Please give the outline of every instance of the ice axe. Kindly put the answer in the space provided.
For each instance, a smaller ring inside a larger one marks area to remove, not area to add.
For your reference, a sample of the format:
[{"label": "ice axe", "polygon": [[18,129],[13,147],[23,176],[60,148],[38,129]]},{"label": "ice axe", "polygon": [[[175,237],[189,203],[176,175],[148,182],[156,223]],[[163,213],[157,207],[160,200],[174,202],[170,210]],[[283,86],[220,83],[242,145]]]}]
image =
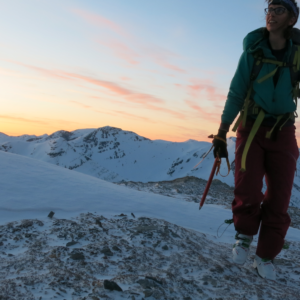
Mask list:
[{"label": "ice axe", "polygon": [[[230,164],[227,156],[226,158],[228,169],[228,174],[224,176],[220,174],[221,161],[217,152],[217,156],[215,159],[211,173],[206,186],[200,203],[199,210],[201,209],[204,204],[206,198],[210,187],[214,176],[215,174],[217,175],[219,174],[223,177],[225,177],[229,175],[230,171]],[[202,159],[193,169],[200,165],[201,163],[208,155],[214,147],[213,144],[212,146],[208,152],[204,155]],[[214,135],[212,135],[208,137],[210,138],[214,138]]]}]

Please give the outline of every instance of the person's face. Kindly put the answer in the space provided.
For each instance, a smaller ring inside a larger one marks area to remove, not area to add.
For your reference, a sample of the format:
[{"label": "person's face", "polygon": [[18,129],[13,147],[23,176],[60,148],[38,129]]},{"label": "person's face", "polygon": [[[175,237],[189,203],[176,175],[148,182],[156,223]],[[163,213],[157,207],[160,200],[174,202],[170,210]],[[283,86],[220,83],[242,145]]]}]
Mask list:
[{"label": "person's face", "polygon": [[[288,11],[284,6],[278,5],[270,5],[269,8],[269,12],[266,16],[266,27],[269,32],[282,32],[288,27],[294,24],[296,20],[296,18],[295,17],[291,17]],[[277,8],[277,12],[276,14],[276,10]]]}]

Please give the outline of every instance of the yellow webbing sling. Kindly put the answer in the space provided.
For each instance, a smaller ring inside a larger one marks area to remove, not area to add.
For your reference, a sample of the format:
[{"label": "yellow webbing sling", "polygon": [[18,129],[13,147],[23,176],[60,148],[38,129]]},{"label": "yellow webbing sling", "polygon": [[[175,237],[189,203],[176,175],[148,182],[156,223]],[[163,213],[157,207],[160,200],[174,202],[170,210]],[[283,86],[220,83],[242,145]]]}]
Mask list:
[{"label": "yellow webbing sling", "polygon": [[[249,149],[254,138],[265,117],[265,113],[263,109],[254,104],[253,113],[258,115],[249,134],[242,156],[241,167],[240,171],[245,173],[246,169],[246,160]],[[243,127],[245,127],[249,108],[254,101],[250,99],[253,89],[253,82],[252,82],[247,94],[244,105],[239,117],[232,130],[235,133],[241,122]],[[259,84],[270,78],[274,76],[280,67],[284,67],[288,66],[287,63],[269,59],[262,59],[258,61],[257,60],[257,64],[264,63],[274,64],[277,65],[276,69],[271,72],[263,77],[257,80]],[[300,46],[297,46],[297,50],[295,54],[293,62],[294,67],[294,72],[300,71]],[[275,128],[280,121],[285,115],[284,114],[278,116],[275,124],[270,131],[266,133],[266,138],[270,138]],[[293,91],[294,100],[297,108],[297,98],[300,94],[299,82],[298,81]],[[289,118],[281,125],[279,130],[281,130],[288,120],[297,117],[297,112],[291,113]]]},{"label": "yellow webbing sling", "polygon": [[254,137],[256,134],[265,116],[265,114],[263,110],[261,110],[256,119],[250,132],[243,152],[241,164],[241,168],[240,170],[241,172],[245,172],[246,170],[246,159],[249,149]]}]

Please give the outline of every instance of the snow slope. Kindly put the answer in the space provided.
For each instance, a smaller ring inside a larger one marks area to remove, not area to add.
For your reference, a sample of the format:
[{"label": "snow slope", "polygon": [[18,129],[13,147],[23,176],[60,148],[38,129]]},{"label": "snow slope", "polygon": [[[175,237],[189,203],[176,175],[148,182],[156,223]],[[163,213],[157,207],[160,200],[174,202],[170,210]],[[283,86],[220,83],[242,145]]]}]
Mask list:
[{"label": "snow slope", "polygon": [[[200,161],[202,156],[210,149],[211,145],[210,143],[191,140],[182,143],[170,142],[158,140],[151,141],[134,133],[111,127],[104,127],[97,129],[84,129],[71,132],[61,131],[56,132],[49,136],[31,137],[26,136],[16,137],[0,137],[0,150],[30,157],[57,165],[109,181],[117,182],[122,180],[129,181],[139,181],[143,182],[169,180],[187,176],[193,176],[205,179],[209,177],[210,169],[212,164],[213,156],[210,154],[199,168],[193,170],[193,167]],[[234,161],[234,148],[235,144],[234,139],[229,139],[229,144],[230,162]],[[229,185],[233,186],[233,174],[221,180]],[[222,173],[226,173],[226,167],[223,163]]]},{"label": "snow slope", "polygon": [[[156,295],[171,295],[177,299],[184,299],[182,292],[176,288],[185,288],[185,293],[201,293],[205,300],[220,294],[225,299],[238,299],[242,295],[251,295],[251,299],[274,299],[283,295],[283,290],[287,299],[292,299],[299,291],[299,275],[297,278],[298,252],[300,244],[300,230],[289,228],[287,239],[291,245],[290,253],[283,252],[278,260],[279,277],[278,288],[256,276],[250,262],[244,267],[232,265],[230,261],[230,250],[235,234],[233,226],[229,227],[220,240],[216,238],[216,233],[223,220],[231,218],[231,212],[219,206],[207,205],[199,212],[197,204],[163,196],[132,190],[83,174],[22,156],[0,151],[0,226],[1,236],[5,234],[7,238],[0,243],[1,268],[6,268],[9,279],[0,279],[0,285],[3,281],[7,284],[18,283],[23,277],[28,279],[21,284],[34,286],[36,292],[43,293],[43,299],[53,299],[53,292],[69,294],[69,288],[59,288],[55,279],[61,277],[69,267],[68,274],[74,274],[74,264],[66,257],[80,253],[86,255],[98,252],[95,237],[90,240],[92,232],[98,232],[103,240],[102,246],[111,245],[112,240],[119,243],[119,249],[126,239],[127,245],[120,255],[115,254],[111,259],[103,257],[86,258],[85,264],[74,262],[87,281],[92,279],[91,285],[100,285],[103,292],[103,280],[113,278],[121,283],[125,293],[110,292],[111,299],[143,299],[137,293],[130,294],[130,289],[137,288],[135,283],[128,279],[134,276],[129,267],[135,265],[141,275],[148,276],[151,266],[140,268],[147,260],[156,265],[157,275],[164,279],[163,290],[155,286],[149,290],[145,281],[140,281],[140,286],[145,286],[144,294],[155,291]],[[79,226],[84,234],[90,233],[90,237],[83,241],[79,240],[74,245],[65,247],[64,237],[71,241],[72,226]],[[162,235],[172,249],[165,252],[161,249],[153,253],[151,241],[155,236],[156,232]],[[87,275],[86,265],[92,268],[96,263],[99,268],[100,275]],[[113,266],[129,261],[126,277],[122,270]],[[97,216],[101,216],[101,232],[91,223]],[[132,212],[135,217],[117,220],[114,216],[122,214],[130,216]],[[31,270],[33,252],[40,264]],[[82,291],[77,290],[76,295],[85,295],[93,289],[85,287]],[[54,221],[46,217],[50,210],[55,211]],[[38,275],[47,277],[48,283],[38,280]],[[169,297],[157,296],[148,299],[172,299]],[[10,257],[3,256],[3,246],[9,253]],[[84,283],[77,278],[75,285],[80,286]],[[66,299],[84,299],[69,295]],[[236,279],[240,281],[239,285],[234,287]],[[65,285],[70,278],[64,276]],[[37,241],[32,241],[34,235],[38,237]],[[25,243],[22,235],[29,238]],[[192,248],[185,250],[185,244]],[[169,271],[164,272],[167,263]],[[33,219],[33,221],[21,221],[25,219]],[[12,239],[7,245],[8,236]],[[50,271],[46,273],[45,264]],[[58,229],[62,233],[55,235]],[[48,287],[50,277],[52,284]],[[194,296],[189,299],[200,299]],[[104,228],[110,228],[108,233]],[[6,273],[0,273],[0,278]],[[41,224],[46,225],[42,230]],[[125,254],[130,250],[131,255]],[[154,231],[151,235],[148,230]]]},{"label": "snow slope", "polygon": [[[120,212],[128,214],[132,212],[137,216],[143,216],[159,218],[186,228],[191,229],[215,236],[218,226],[226,219],[230,219],[232,215],[231,211],[218,206],[206,205],[199,212],[197,203],[186,202],[174,198],[132,190],[90,176],[75,172],[28,158],[0,151],[0,205],[1,215],[0,224],[13,219],[17,219],[18,215],[29,212],[33,214],[44,215],[51,210],[56,212],[57,216],[74,215],[84,212],[98,212],[108,217]],[[300,230],[289,228],[289,239],[300,242]],[[231,243],[235,233],[232,227],[227,230],[222,239]]]},{"label": "snow slope", "polygon": [[[201,158],[211,147],[210,143],[191,140],[179,143],[156,140],[151,141],[134,133],[107,126],[102,128],[94,129],[82,129],[71,132],[61,131],[56,132],[51,135],[10,137],[0,133],[0,150],[33,158],[112,182],[129,181],[139,182],[162,181],[191,176],[207,180],[210,174],[214,158],[211,152],[198,168],[194,168]],[[291,206],[300,207],[300,174],[296,174],[292,193]],[[235,138],[231,137],[227,139],[228,145],[229,159],[232,171],[234,170],[235,144]],[[234,175],[231,171],[228,177],[216,177],[230,186],[234,186]],[[225,161],[221,168],[221,174],[227,174],[227,167]],[[298,161],[298,169],[300,169],[300,161]]]}]

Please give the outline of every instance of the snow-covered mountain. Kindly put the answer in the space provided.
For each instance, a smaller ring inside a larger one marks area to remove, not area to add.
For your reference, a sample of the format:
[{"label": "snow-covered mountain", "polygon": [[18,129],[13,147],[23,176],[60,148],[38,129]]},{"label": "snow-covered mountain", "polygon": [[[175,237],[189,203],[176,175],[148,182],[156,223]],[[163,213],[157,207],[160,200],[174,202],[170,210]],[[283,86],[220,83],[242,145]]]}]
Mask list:
[{"label": "snow-covered mountain", "polygon": [[[160,140],[151,140],[131,132],[108,126],[96,129],[81,129],[70,132],[64,131],[59,131],[49,135],[36,136],[32,135],[25,135],[17,137],[13,137],[0,133],[0,150],[26,156],[96,177],[111,182],[129,181],[138,182],[151,182],[166,181],[191,176],[207,180],[210,174],[214,159],[212,151],[199,166],[194,169],[195,165],[199,163],[203,156],[211,148],[211,143],[192,140],[184,142],[171,142]],[[236,137],[227,138],[229,156],[232,172],[226,177],[217,176],[216,178],[232,187],[234,186],[234,157]],[[294,184],[290,205],[300,207],[300,174],[296,174]],[[227,175],[227,167],[225,161],[221,168],[221,174]],[[298,160],[298,170],[300,170],[300,164]]]},{"label": "snow-covered mountain", "polygon": [[[136,191],[101,180],[93,177],[22,156],[0,151],[0,299],[84,299],[88,300],[103,299],[181,299],[202,300],[217,299],[230,300],[247,299],[252,300],[297,299],[300,291],[299,286],[300,234],[298,230],[290,227],[286,238],[290,250],[285,250],[276,258],[277,282],[267,281],[258,276],[252,266],[253,259],[257,243],[257,236],[251,246],[249,258],[243,266],[232,264],[231,251],[235,233],[233,225],[229,227],[220,239],[216,237],[219,225],[225,219],[231,218],[231,211],[215,205],[206,205],[199,212],[198,204],[160,195]],[[119,287],[113,291],[107,289],[113,282]],[[53,217],[46,217],[51,210],[55,213]]]},{"label": "snow-covered mountain", "polygon": [[[0,150],[30,157],[93,176],[110,182],[129,181],[138,181],[142,182],[170,180],[187,176],[193,176],[205,179],[209,177],[213,161],[212,154],[208,156],[199,168],[193,169],[203,156],[211,147],[210,143],[191,140],[181,143],[158,140],[150,140],[134,133],[111,127],[104,127],[96,129],[84,129],[71,132],[59,131],[50,135],[10,137],[0,134]],[[230,163],[234,160],[234,153],[235,139],[230,137],[229,142]],[[221,180],[229,185],[233,185],[233,173]],[[224,163],[221,171],[226,174],[226,164]]]}]

